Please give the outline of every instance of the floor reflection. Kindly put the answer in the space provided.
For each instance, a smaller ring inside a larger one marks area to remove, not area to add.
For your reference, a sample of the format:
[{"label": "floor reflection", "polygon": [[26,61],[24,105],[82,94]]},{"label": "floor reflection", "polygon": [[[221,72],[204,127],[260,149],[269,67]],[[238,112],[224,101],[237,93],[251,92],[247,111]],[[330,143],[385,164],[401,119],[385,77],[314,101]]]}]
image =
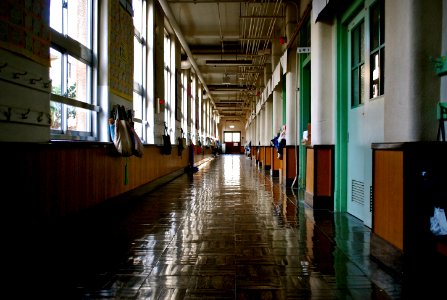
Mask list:
[{"label": "floor reflection", "polygon": [[[42,278],[42,282],[51,282],[59,288],[44,287],[45,295],[55,294],[55,298],[88,299],[400,299],[400,285],[369,259],[369,229],[358,220],[347,214],[313,210],[304,203],[302,192],[286,188],[264,171],[254,167],[251,160],[242,155],[222,155],[200,167],[197,173],[182,176],[152,192],[127,207],[110,207],[57,232],[49,247],[53,247],[46,266],[58,275]],[[64,268],[55,268],[60,263]]]}]

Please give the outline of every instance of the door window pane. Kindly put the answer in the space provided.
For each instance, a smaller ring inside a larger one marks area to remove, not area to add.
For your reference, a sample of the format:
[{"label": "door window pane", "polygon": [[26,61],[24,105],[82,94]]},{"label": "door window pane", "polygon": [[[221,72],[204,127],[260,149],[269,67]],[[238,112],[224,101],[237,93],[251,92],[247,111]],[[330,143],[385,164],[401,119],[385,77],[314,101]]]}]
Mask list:
[{"label": "door window pane", "polygon": [[364,22],[362,21],[354,27],[351,32],[351,94],[351,106],[356,107],[364,102],[364,87],[365,83],[364,64],[364,59],[365,55],[364,52],[365,48],[364,43]]}]

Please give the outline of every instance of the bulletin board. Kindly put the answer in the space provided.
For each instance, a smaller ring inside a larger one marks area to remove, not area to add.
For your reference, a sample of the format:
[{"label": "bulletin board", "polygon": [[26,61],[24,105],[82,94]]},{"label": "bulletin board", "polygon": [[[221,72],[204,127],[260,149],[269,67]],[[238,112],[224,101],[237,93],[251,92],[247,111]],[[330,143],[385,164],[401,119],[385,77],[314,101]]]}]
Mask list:
[{"label": "bulletin board", "polygon": [[109,16],[109,45],[108,49],[109,67],[109,87],[111,92],[127,100],[132,101],[133,97],[134,48],[134,29],[131,9],[127,8],[122,5],[123,2],[129,5],[128,1],[109,0],[110,7]]},{"label": "bulletin board", "polygon": [[48,9],[50,5],[50,0],[28,0],[24,1],[10,0],[0,0],[0,47],[15,53],[20,54],[36,62],[45,66],[50,66],[50,61],[49,52],[51,35],[49,25],[50,23],[49,18],[50,10]]}]

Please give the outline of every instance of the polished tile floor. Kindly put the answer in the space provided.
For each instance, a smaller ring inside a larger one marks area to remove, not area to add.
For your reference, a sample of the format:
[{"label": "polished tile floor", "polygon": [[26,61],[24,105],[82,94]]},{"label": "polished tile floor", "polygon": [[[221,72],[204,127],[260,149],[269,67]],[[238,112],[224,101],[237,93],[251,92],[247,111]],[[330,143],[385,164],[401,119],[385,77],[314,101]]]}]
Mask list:
[{"label": "polished tile floor", "polygon": [[44,232],[24,237],[25,256],[20,258],[23,268],[14,279],[19,282],[15,299],[276,299],[402,299],[402,284],[378,266],[369,256],[370,229],[357,219],[347,214],[313,210],[303,203],[301,193],[281,186],[277,180],[255,166],[253,161],[242,155],[222,155],[202,165],[197,173],[183,175],[138,199],[121,199],[118,203],[87,214],[79,219]]}]

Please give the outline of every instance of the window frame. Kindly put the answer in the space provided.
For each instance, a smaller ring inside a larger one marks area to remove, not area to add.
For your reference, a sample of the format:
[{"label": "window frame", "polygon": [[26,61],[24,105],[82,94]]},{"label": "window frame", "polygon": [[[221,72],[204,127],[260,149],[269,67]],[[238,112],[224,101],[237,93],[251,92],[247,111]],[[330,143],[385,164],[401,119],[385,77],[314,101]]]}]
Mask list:
[{"label": "window frame", "polygon": [[[370,99],[376,98],[384,95],[384,82],[385,84],[384,76],[385,48],[385,42],[384,13],[384,4],[383,0],[377,0],[369,5],[369,43],[370,47],[369,51],[370,67],[369,77],[370,81],[369,96]],[[378,35],[378,46],[373,49],[373,44],[372,40],[373,36],[371,28],[373,28],[372,24],[373,20],[372,15],[374,7],[378,7],[379,17],[378,27],[377,31]],[[375,96],[374,86],[375,78],[374,80],[373,57],[377,54],[378,56],[378,77],[377,81],[378,87],[378,92]]]},{"label": "window frame", "polygon": [[[224,131],[223,133],[223,137],[224,143],[230,142],[233,143],[241,143],[241,131]],[[227,134],[231,134],[232,136],[231,141],[226,140],[226,136]],[[239,140],[237,141],[234,140],[234,134],[238,134],[239,136]]]},{"label": "window frame", "polygon": [[[133,17],[134,28],[134,62],[138,53],[141,54],[140,61],[141,59],[141,74],[138,75],[141,79],[141,82],[135,81],[137,68],[134,67],[134,77],[133,100],[133,111],[141,111],[141,117],[139,118],[134,116],[133,118],[135,130],[139,136],[143,143],[147,143],[148,139],[146,127],[148,123],[147,118],[147,112],[145,108],[147,107],[147,76],[146,78],[147,70],[147,66],[146,53],[148,45],[147,44],[147,8],[146,10],[147,0],[137,0],[141,6],[136,7],[137,1],[133,0],[132,5],[134,10],[141,11],[141,20],[136,20],[135,13]],[[136,23],[137,21],[141,28],[137,28]],[[137,45],[141,51],[137,52]]]},{"label": "window frame", "polygon": [[[50,27],[52,38],[50,48],[61,53],[61,95],[51,92],[50,95],[50,102],[58,103],[62,105],[61,112],[61,129],[51,129],[50,131],[52,140],[98,140],[97,125],[98,114],[100,111],[100,107],[96,105],[95,88],[95,74],[94,72],[95,68],[93,56],[94,47],[95,43],[94,38],[94,31],[97,27],[95,23],[96,7],[97,4],[95,0],[87,0],[88,9],[87,10],[87,30],[89,34],[88,38],[91,49],[82,43],[65,34],[66,26],[62,23],[62,33]],[[70,56],[86,65],[86,99],[77,99],[69,98],[66,84],[68,77],[66,67],[68,67],[68,57]],[[67,106],[84,109],[91,112],[87,115],[87,131],[68,130],[68,119]],[[61,8],[63,12],[61,16],[63,23],[67,18],[67,12],[63,10],[67,8],[68,1],[61,1]]]},{"label": "window frame", "polygon": [[[385,80],[384,59],[385,44],[384,35],[384,4],[382,0],[374,0],[372,1],[366,1],[363,9],[351,21],[348,27],[348,92],[350,107],[352,109],[362,106],[367,100],[370,101],[384,96],[384,84]],[[354,67],[352,63],[353,37],[353,31],[363,22],[363,49],[362,53],[363,57],[363,62],[361,62]],[[379,6],[379,27],[379,46],[373,49],[371,40],[372,36],[371,23],[372,25],[371,17],[373,10],[373,8]],[[379,94],[374,97],[373,90],[373,64],[372,57],[379,52],[378,62],[380,69],[379,77],[380,79]],[[354,99],[353,87],[353,71],[357,69],[360,70],[361,65],[363,68],[363,81],[361,80],[360,71],[358,78],[359,90],[363,87],[362,94],[359,99]]]},{"label": "window frame", "polygon": [[[364,92],[365,82],[362,86],[362,77],[361,71],[365,72],[365,67],[366,63],[365,58],[365,45],[363,45],[363,50],[362,47],[361,42],[365,43],[365,21],[363,16],[355,22],[350,30],[349,39],[349,53],[350,89],[350,98],[351,108],[355,108],[364,104]],[[358,60],[354,61],[355,54],[354,54],[353,50],[358,50],[357,57],[358,55]],[[359,37],[353,36],[358,32],[359,34],[363,34],[363,40]],[[358,81],[354,82],[354,78],[353,74],[357,74]],[[358,91],[358,99],[354,98],[355,94],[357,94],[353,92],[356,90]],[[360,43],[357,45],[353,45],[357,41]]]},{"label": "window frame", "polygon": [[175,54],[175,40],[166,29],[164,32],[164,99],[165,106],[164,111],[164,120],[165,122],[171,137],[171,142],[174,143],[176,121],[175,120]]}]

